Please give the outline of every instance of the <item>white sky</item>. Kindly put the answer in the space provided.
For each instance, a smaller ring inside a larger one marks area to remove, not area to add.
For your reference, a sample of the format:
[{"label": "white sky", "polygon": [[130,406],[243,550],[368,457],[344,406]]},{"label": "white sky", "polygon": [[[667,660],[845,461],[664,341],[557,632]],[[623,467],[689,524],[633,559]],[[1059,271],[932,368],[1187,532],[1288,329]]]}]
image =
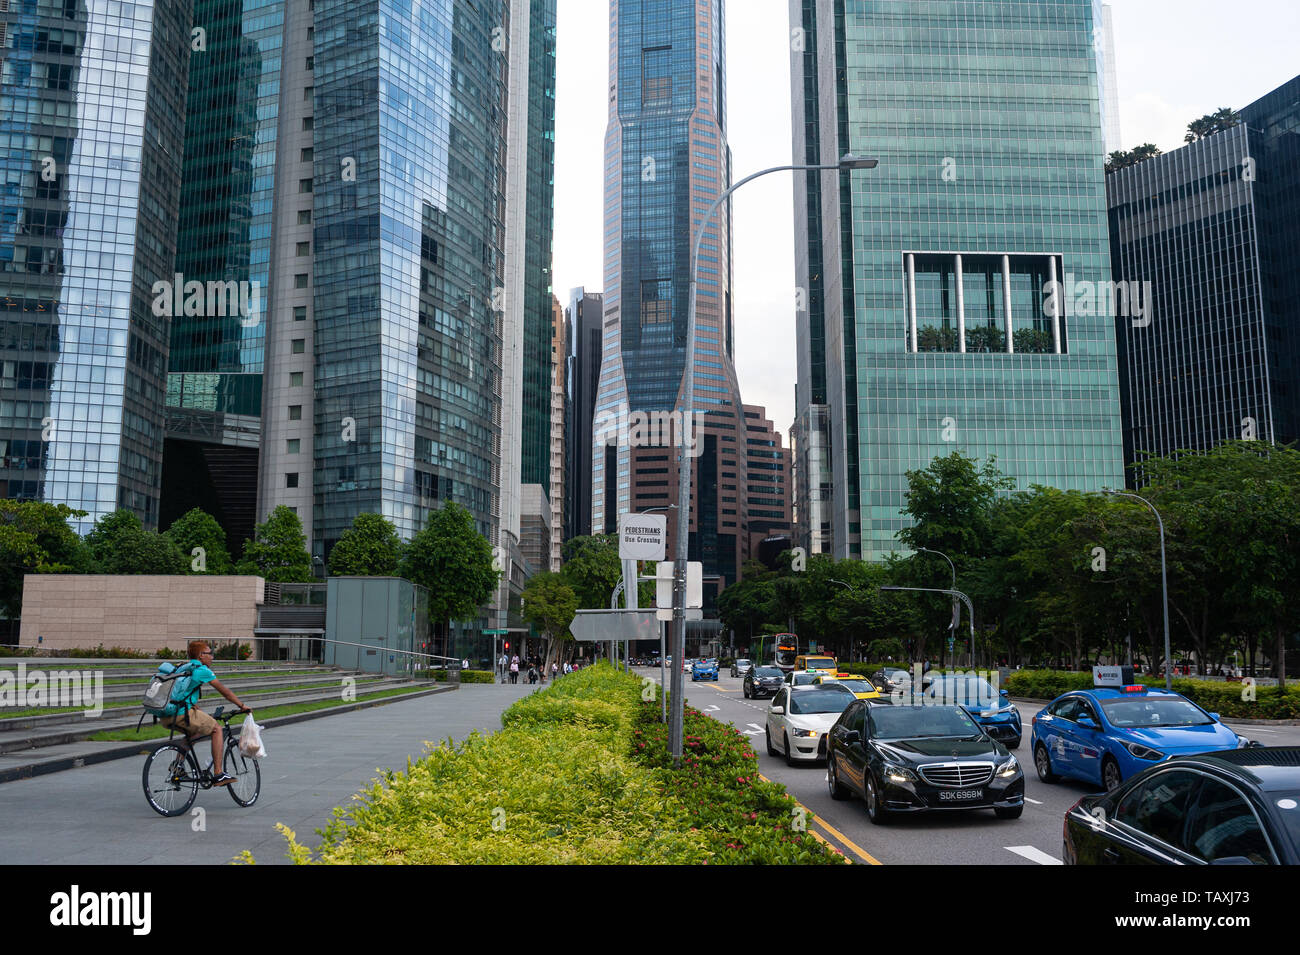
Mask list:
[{"label": "white sky", "polygon": [[[1149,141],[1167,151],[1180,147],[1187,122],[1221,106],[1240,108],[1300,73],[1295,51],[1300,35],[1300,4],[1293,0],[1257,0],[1229,5],[1220,0],[1112,0],[1122,133],[1125,149]],[[558,0],[554,271],[554,290],[565,306],[571,286],[602,292],[603,143],[608,107],[608,0]],[[793,417],[795,361],[793,249],[793,174],[774,174],[744,187],[734,198],[733,298],[736,333],[736,366],[744,403],[763,405],[779,430],[787,435]],[[728,128],[735,180],[759,168],[791,162],[788,0],[731,0],[727,5]]]}]

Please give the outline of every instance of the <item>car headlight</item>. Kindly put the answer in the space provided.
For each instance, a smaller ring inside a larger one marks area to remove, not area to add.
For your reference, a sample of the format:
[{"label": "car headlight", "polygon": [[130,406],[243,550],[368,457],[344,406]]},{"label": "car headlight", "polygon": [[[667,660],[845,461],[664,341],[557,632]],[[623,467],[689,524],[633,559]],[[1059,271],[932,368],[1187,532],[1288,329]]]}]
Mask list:
[{"label": "car headlight", "polygon": [[908,768],[900,766],[887,764],[884,768],[885,776],[892,782],[915,782],[917,779],[916,775]]},{"label": "car headlight", "polygon": [[1164,754],[1159,751],[1138,743],[1134,742],[1123,741],[1123,745],[1134,757],[1145,760],[1152,761],[1158,761],[1164,758]]},{"label": "car headlight", "polygon": [[1013,754],[1010,759],[997,770],[997,777],[1011,777],[1017,774],[1019,770],[1019,762]]},{"label": "car headlight", "polygon": [[804,737],[804,738],[817,736],[817,732],[812,730],[795,728],[792,733],[796,737]]}]

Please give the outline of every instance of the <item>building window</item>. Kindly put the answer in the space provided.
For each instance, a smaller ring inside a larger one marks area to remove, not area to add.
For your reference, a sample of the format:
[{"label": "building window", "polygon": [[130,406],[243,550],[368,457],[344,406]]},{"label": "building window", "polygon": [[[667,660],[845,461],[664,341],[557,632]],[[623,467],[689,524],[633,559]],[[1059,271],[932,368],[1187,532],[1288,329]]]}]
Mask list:
[{"label": "building window", "polygon": [[312,210],[309,209],[305,210],[300,210],[298,213],[298,224],[303,225],[309,225],[312,221]]},{"label": "building window", "polygon": [[305,353],[305,339],[300,338],[292,340],[292,354],[301,354]]},{"label": "building window", "polygon": [[295,288],[303,289],[308,287],[308,274],[304,273],[295,274],[294,280],[295,284]]},{"label": "building window", "polygon": [[308,86],[304,88],[304,92],[303,101],[310,101],[313,99],[314,91],[314,86]]},{"label": "building window", "polygon": [[313,118],[312,116],[307,116],[302,118],[302,129],[305,131],[310,131],[314,129]]},{"label": "building window", "polygon": [[296,243],[296,255],[299,257],[304,257],[310,255],[310,242],[305,241]]},{"label": "building window", "polygon": [[314,69],[314,56],[307,56],[305,62],[305,66],[306,70],[310,71]]},{"label": "building window", "polygon": [[313,180],[310,178],[304,178],[299,180],[299,190],[300,194],[311,193],[313,192]]},{"label": "building window", "polygon": [[289,420],[302,420],[302,405],[294,405],[288,407],[289,415]]},{"label": "building window", "polygon": [[671,323],[671,292],[672,284],[670,280],[646,280],[641,283],[641,323],[642,327]]},{"label": "building window", "polygon": [[296,439],[286,439],[286,454],[296,454],[300,453],[300,439],[294,438]]},{"label": "building window", "polygon": [[306,147],[301,149],[300,154],[300,161],[305,162],[313,162],[314,150],[312,147]]},{"label": "building window", "polygon": [[307,306],[295,306],[293,309],[293,316],[295,321],[306,321]]},{"label": "building window", "polygon": [[297,488],[299,484],[298,480],[300,475],[296,472],[290,472],[285,474],[286,483],[285,484],[286,488]]},{"label": "building window", "polygon": [[297,372],[291,372],[290,377],[290,387],[301,387],[304,382],[304,372],[299,371]]}]

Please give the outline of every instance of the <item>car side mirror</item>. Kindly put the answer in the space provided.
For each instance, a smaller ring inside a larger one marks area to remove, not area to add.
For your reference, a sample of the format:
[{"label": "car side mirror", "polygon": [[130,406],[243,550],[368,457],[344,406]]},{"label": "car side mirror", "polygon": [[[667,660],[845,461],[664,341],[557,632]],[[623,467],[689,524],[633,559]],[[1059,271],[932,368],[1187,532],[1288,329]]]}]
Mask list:
[{"label": "car side mirror", "polygon": [[1089,717],[1080,717],[1078,721],[1078,725],[1093,730],[1098,730],[1100,726]]},{"label": "car side mirror", "polygon": [[1000,689],[1000,696],[1007,699],[1009,695],[1007,689]]},{"label": "car side mirror", "polygon": [[861,741],[861,734],[856,730],[847,730],[843,736],[843,742],[847,745],[858,743]]},{"label": "car side mirror", "polygon": [[1209,716],[1216,721],[1220,720],[1220,715],[1217,713],[1209,713]]},{"label": "car side mirror", "polygon": [[773,706],[770,710],[771,713],[775,715],[783,715],[785,711],[783,706]]}]

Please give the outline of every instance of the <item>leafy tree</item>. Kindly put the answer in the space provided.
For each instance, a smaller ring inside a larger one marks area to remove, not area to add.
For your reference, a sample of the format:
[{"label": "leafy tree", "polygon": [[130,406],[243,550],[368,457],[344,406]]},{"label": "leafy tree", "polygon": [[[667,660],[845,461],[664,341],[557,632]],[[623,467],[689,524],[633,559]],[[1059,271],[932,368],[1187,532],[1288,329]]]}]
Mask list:
[{"label": "leafy tree", "polygon": [[23,581],[25,573],[88,573],[94,570],[93,559],[81,539],[66,522],[71,519],[85,517],[87,512],[70,508],[65,505],[35,501],[6,499],[0,501],[0,611],[10,617],[17,617],[21,612]]},{"label": "leafy tree", "polygon": [[607,608],[613,591],[622,576],[622,566],[618,554],[617,536],[612,534],[574,537],[562,545],[563,564],[561,570],[565,582],[574,592],[579,602],[578,607],[588,609]]},{"label": "leafy tree", "polygon": [[749,561],[743,566],[741,579],[723,589],[717,598],[717,609],[724,628],[744,635],[751,644],[754,638],[761,633],[774,595],[771,579],[777,576],[758,561]]},{"label": "leafy tree", "polygon": [[[191,573],[230,574],[234,566],[227,549],[225,533],[216,519],[199,508],[194,508],[174,521],[166,532],[188,563],[187,571]],[[204,569],[194,569],[196,559],[195,548],[202,548],[202,553]]]},{"label": "leafy tree", "polygon": [[562,574],[542,571],[529,579],[522,593],[522,614],[525,621],[538,630],[544,633],[549,643],[547,666],[552,659],[559,660],[563,645],[573,641],[569,629],[578,608],[578,599],[572,588],[565,583]]},{"label": "leafy tree", "polygon": [[356,516],[351,527],[342,535],[329,554],[329,570],[332,575],[369,576],[394,576],[398,573],[402,548],[402,543],[394,525],[380,514],[362,513]]},{"label": "leafy tree", "polygon": [[1229,107],[1221,107],[1213,113],[1207,114],[1189,123],[1187,127],[1188,131],[1183,140],[1187,143],[1191,143],[1216,133],[1239,125],[1241,121],[1240,115]]},{"label": "leafy tree", "polygon": [[469,511],[454,502],[449,502],[430,514],[426,526],[411,539],[400,565],[401,575],[428,589],[430,620],[444,637],[451,621],[468,619],[490,600],[500,575],[493,565],[492,545],[475,529],[473,518]]},{"label": "leafy tree", "polygon": [[118,509],[99,520],[86,537],[86,542],[99,573],[129,575],[155,574],[160,575],[184,574],[188,568],[188,562],[170,537],[154,532],[145,531],[138,516],[129,510]]},{"label": "leafy tree", "polygon": [[1153,144],[1145,143],[1130,151],[1119,150],[1111,152],[1106,160],[1105,171],[1109,173],[1119,169],[1128,167],[1157,156],[1161,154],[1161,150]]},{"label": "leafy tree", "polygon": [[257,525],[254,538],[245,542],[242,557],[236,573],[258,575],[269,581],[305,583],[313,581],[311,557],[306,548],[306,540],[299,517],[289,508],[283,505],[275,508],[265,522]]}]

